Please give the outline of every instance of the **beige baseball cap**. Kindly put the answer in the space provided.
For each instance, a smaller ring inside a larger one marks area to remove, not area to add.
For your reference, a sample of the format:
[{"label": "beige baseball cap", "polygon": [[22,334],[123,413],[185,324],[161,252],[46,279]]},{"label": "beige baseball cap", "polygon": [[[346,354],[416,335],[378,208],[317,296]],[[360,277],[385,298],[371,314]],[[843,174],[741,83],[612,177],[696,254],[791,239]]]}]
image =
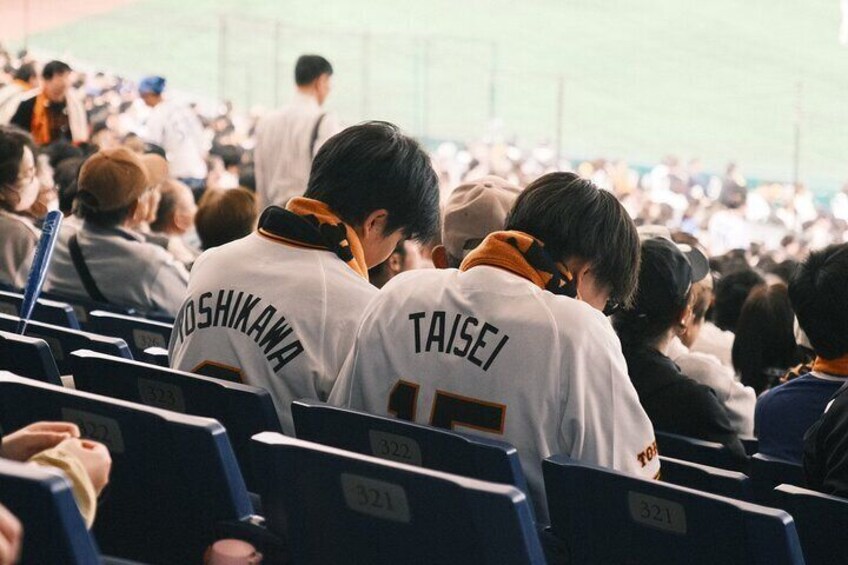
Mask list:
[{"label": "beige baseball cap", "polygon": [[474,181],[460,185],[451,194],[445,206],[442,229],[442,241],[448,253],[456,259],[462,259],[487,236],[493,232],[503,230],[508,215],[521,189],[496,176],[486,176]]}]

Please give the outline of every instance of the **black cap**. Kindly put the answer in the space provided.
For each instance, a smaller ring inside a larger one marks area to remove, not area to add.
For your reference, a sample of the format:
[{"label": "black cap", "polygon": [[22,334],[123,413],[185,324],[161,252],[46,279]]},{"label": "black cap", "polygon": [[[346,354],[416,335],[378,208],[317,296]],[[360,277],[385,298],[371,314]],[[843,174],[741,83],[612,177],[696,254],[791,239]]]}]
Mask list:
[{"label": "black cap", "polygon": [[650,317],[669,317],[685,306],[692,285],[709,275],[709,262],[700,251],[687,245],[678,245],[662,237],[645,239],[642,243],[639,285],[634,309],[638,314]]}]

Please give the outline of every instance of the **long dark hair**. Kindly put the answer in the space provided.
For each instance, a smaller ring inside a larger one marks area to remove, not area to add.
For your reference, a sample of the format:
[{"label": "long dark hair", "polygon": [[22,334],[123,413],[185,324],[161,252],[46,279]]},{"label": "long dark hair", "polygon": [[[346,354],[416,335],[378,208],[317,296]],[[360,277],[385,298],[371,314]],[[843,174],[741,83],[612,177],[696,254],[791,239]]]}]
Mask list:
[{"label": "long dark hair", "polygon": [[754,289],[744,303],[737,323],[736,334],[732,350],[732,359],[734,367],[741,377],[742,383],[753,388],[758,395],[772,386],[788,369],[805,360],[803,354],[794,337],[794,314],[786,286],[781,283],[770,286],[762,286]]}]

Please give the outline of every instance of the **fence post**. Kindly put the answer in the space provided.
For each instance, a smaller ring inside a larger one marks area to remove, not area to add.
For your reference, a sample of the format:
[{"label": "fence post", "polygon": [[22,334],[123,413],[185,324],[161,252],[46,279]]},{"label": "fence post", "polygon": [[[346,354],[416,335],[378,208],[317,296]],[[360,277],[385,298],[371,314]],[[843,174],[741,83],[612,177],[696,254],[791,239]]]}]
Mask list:
[{"label": "fence post", "polygon": [[558,75],[557,80],[556,118],[556,130],[555,134],[556,144],[556,150],[557,162],[560,158],[562,153],[563,129],[564,103],[564,75]]},{"label": "fence post", "polygon": [[423,47],[421,71],[422,75],[421,86],[421,135],[423,139],[429,138],[429,101],[430,97],[429,78],[431,39],[430,37],[426,37],[423,42]]},{"label": "fence post", "polygon": [[28,50],[29,46],[30,24],[30,0],[24,0],[23,13],[23,39],[24,49]]},{"label": "fence post", "polygon": [[368,119],[370,112],[370,59],[371,61],[370,51],[371,35],[369,31],[362,34],[361,43],[361,54],[362,58],[361,77],[362,86],[361,111],[361,119]]},{"label": "fence post", "polygon": [[225,14],[220,14],[219,19],[218,46],[218,99],[223,102],[226,98],[226,84],[227,46],[227,24]]},{"label": "fence post", "polygon": [[498,63],[498,43],[493,41],[491,44],[490,79],[489,92],[489,119],[491,123],[497,116],[497,85]]},{"label": "fence post", "polygon": [[803,112],[803,83],[800,81],[796,81],[795,86],[794,130],[793,165],[793,182],[796,187],[800,180],[800,164],[801,142],[801,135]]},{"label": "fence post", "polygon": [[280,107],[280,78],[279,74],[280,70],[280,61],[279,57],[281,42],[281,23],[279,19],[275,19],[274,24],[273,49],[273,64],[274,66],[272,74],[274,85],[273,91],[274,93],[274,107]]}]

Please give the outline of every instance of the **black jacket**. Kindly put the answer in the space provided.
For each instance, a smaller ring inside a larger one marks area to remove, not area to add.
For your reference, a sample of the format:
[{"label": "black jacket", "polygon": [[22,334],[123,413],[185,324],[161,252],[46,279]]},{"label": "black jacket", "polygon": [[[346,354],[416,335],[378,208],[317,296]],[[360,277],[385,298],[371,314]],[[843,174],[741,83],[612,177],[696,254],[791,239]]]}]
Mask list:
[{"label": "black jacket", "polygon": [[805,433],[803,465],[808,487],[835,496],[848,497],[848,383],[845,383],[835,394],[829,408],[813,426]]},{"label": "black jacket", "polygon": [[640,401],[656,430],[724,444],[742,462],[745,458],[744,448],[731,424],[726,411],[711,388],[688,378],[671,359],[654,349],[646,346],[624,346],[624,353],[630,377],[638,394]]}]

